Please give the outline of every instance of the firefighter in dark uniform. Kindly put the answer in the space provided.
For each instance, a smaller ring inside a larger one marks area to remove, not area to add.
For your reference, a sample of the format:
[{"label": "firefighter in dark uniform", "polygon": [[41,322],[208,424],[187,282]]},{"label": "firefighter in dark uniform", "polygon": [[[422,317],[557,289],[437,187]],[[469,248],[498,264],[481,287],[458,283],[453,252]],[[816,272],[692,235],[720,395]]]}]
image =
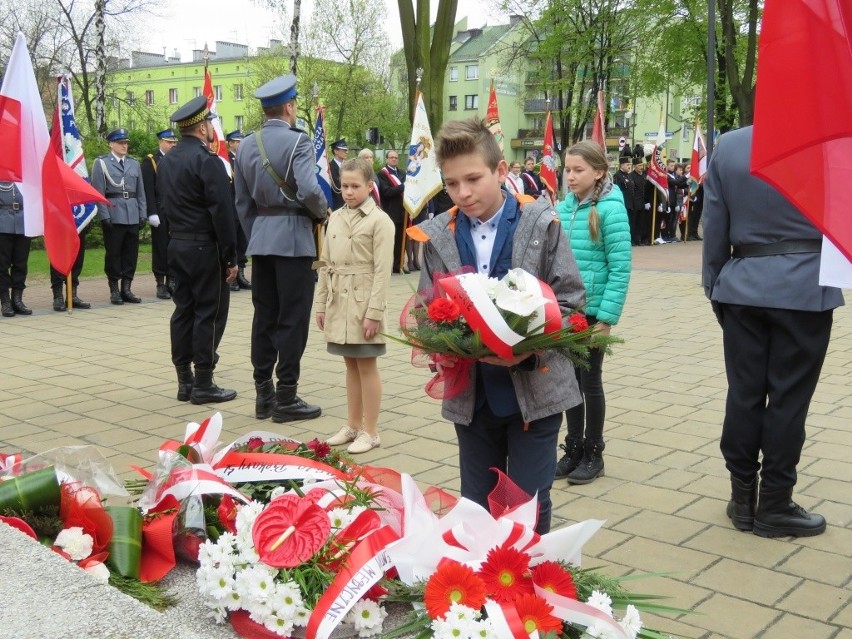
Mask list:
[{"label": "firefighter in dark uniform", "polygon": [[3,317],[12,317],[16,315],[31,315],[33,311],[24,304],[22,297],[26,279],[31,239],[24,235],[24,221],[23,198],[17,186],[11,182],[0,182],[0,305]]},{"label": "firefighter in dark uniform", "polygon": [[330,147],[332,151],[332,160],[329,164],[329,169],[331,181],[332,197],[331,209],[334,211],[344,206],[344,203],[341,191],[340,176],[340,169],[342,162],[347,159],[348,151],[348,146],[345,139],[339,139],[331,143]]},{"label": "firefighter in dark uniform", "polygon": [[126,302],[139,304],[142,300],[131,292],[131,284],[134,277],[138,259],[139,233],[147,217],[147,206],[140,166],[137,160],[127,155],[129,140],[128,130],[119,128],[106,135],[112,152],[98,157],[93,164],[91,184],[110,201],[110,206],[98,202],[98,216],[102,224],[105,253],[105,272],[108,278],[111,303],[120,305]]},{"label": "firefighter in dark uniform", "polygon": [[[244,270],[247,264],[247,256],[246,252],[248,241],[237,217],[236,222],[237,240],[238,275],[234,282],[232,282],[230,287],[232,291],[238,291],[241,289],[251,290],[251,283],[245,276]],[[228,148],[228,154],[233,172],[235,166],[236,154],[244,135],[238,130],[225,135]]]},{"label": "firefighter in dark uniform", "polygon": [[156,153],[146,155],[141,164],[141,168],[146,198],[149,225],[151,226],[152,268],[156,283],[156,296],[160,299],[171,299],[167,251],[169,240],[169,224],[167,212],[160,216],[160,199],[156,184],[158,166],[165,154],[173,148],[177,142],[177,137],[172,129],[167,129],[157,133],[159,148]]},{"label": "firefighter in dark uniform", "polygon": [[[315,152],[312,139],[296,126],[296,76],[286,75],[268,82],[256,91],[266,119],[260,130],[244,139],[237,154],[235,176],[236,204],[241,223],[249,239],[248,252],[252,257],[252,298],[254,309],[251,343],[251,353],[256,391],[256,418],[263,419],[271,417],[276,423],[320,417],[321,407],[308,404],[297,396],[301,360],[308,338],[315,282],[312,264],[316,256],[314,224],[325,220],[328,204],[317,179]],[[274,371],[277,378],[277,390],[271,379]]]},{"label": "firefighter in dark uniform", "polygon": [[229,305],[229,285],[237,275],[234,202],[229,178],[223,160],[207,146],[216,138],[211,120],[217,116],[209,112],[205,96],[198,96],[173,113],[172,120],[180,130],[181,140],[158,164],[157,187],[160,198],[160,212],[168,211],[171,238],[168,247],[168,266],[175,283],[172,296],[175,306],[170,325],[172,357],[178,376],[178,400],[199,404],[230,401],[236,397],[236,391],[217,387],[213,380],[215,353],[226,327]]}]

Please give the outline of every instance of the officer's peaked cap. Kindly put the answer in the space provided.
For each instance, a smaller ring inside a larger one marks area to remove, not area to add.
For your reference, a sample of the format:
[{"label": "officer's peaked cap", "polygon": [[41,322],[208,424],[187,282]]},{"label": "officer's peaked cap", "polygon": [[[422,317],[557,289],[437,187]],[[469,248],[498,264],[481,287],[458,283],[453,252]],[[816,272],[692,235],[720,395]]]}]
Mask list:
[{"label": "officer's peaked cap", "polygon": [[156,134],[157,138],[161,140],[172,141],[176,141],[177,137],[174,131],[170,128],[161,131]]},{"label": "officer's peaked cap", "polygon": [[112,131],[107,134],[106,138],[108,142],[115,142],[127,140],[129,139],[129,134],[126,128],[119,128]]},{"label": "officer's peaked cap", "polygon": [[241,131],[237,130],[226,134],[225,138],[228,142],[236,140],[242,140],[244,136]]},{"label": "officer's peaked cap", "polygon": [[348,150],[348,145],[345,139],[346,138],[342,138],[332,142],[330,146],[332,150]]},{"label": "officer's peaked cap", "polygon": [[255,91],[254,96],[260,100],[262,107],[271,107],[280,105],[295,99],[298,95],[296,88],[296,76],[292,74],[287,74],[274,79],[264,84]]},{"label": "officer's peaked cap", "polygon": [[207,104],[207,96],[201,95],[194,98],[172,114],[171,120],[181,129],[193,126],[205,120],[211,120],[216,118],[215,114],[209,111]]}]

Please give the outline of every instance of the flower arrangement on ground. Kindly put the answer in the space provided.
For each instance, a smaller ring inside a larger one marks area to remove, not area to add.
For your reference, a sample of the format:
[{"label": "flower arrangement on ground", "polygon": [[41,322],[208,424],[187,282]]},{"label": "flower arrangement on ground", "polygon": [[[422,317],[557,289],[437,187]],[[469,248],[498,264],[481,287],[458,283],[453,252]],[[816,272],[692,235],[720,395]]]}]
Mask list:
[{"label": "flower arrangement on ground", "polygon": [[[354,482],[325,482],[305,493],[291,492],[275,497],[267,505],[255,501],[237,507],[233,531],[223,533],[217,541],[207,541],[200,547],[197,583],[206,604],[220,623],[229,617],[237,632],[247,634],[259,625],[280,636],[289,637],[296,627],[320,626],[331,618],[329,629],[342,623],[349,624],[362,638],[380,634],[386,613],[374,597],[384,593],[360,576],[359,569],[365,560],[374,562],[387,540],[397,539],[397,534],[382,523],[380,493]],[[363,574],[373,574],[375,583],[384,570],[368,569]],[[377,541],[373,552],[356,552],[356,548],[367,547]]]}]

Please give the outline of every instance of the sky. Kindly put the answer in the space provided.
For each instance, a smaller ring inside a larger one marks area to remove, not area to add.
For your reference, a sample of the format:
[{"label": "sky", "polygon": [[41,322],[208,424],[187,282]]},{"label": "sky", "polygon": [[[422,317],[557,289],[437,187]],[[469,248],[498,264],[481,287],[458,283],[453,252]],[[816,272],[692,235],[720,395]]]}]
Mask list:
[{"label": "sky", "polygon": [[[183,62],[191,61],[191,50],[204,48],[205,40],[213,50],[217,40],[247,44],[253,49],[259,46],[266,46],[270,38],[289,40],[289,14],[287,25],[276,24],[276,15],[251,0],[207,0],[203,3],[205,19],[199,16],[197,3],[190,0],[166,0],[158,5],[157,12],[160,16],[149,16],[145,21],[141,30],[145,35],[141,42],[131,43],[130,49],[159,53],[165,49],[170,57],[177,48]],[[457,20],[469,16],[469,27],[478,27],[486,23],[497,24],[509,22],[498,14],[489,19],[487,0],[458,0]],[[397,0],[385,0],[387,8],[386,30],[391,44],[399,48],[402,42],[399,26]],[[302,0],[302,19],[305,24],[313,7],[313,0]],[[437,9],[437,0],[432,0],[433,20]],[[292,1],[284,0],[288,5],[288,12],[292,12]],[[220,19],[209,19],[215,15]],[[129,55],[129,50],[121,54]]]}]

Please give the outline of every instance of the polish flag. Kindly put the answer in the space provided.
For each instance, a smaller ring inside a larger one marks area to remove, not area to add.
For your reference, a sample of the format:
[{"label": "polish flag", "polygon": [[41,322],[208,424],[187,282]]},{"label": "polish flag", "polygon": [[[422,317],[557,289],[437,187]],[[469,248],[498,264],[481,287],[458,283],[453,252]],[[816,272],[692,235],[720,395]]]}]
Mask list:
[{"label": "polish flag", "polygon": [[45,236],[45,246],[51,263],[57,271],[67,275],[77,256],[79,240],[71,211],[72,204],[96,201],[109,202],[59,159],[51,147],[47,124],[31,61],[23,34],[19,33],[9,59],[0,94],[0,131],[5,156],[0,167],[0,178],[12,177],[19,166],[18,187],[24,198],[24,234],[30,237]]},{"label": "polish flag", "polygon": [[[227,145],[219,118],[217,116],[212,122],[214,133],[216,138],[211,147],[221,158],[225,166],[228,176],[232,178],[232,169],[229,158]],[[209,111],[216,114],[216,102],[210,74],[205,61],[205,72],[202,93],[207,99],[207,106]]]},{"label": "polish flag", "polygon": [[605,131],[605,115],[604,94],[603,90],[599,90],[597,96],[597,108],[593,124],[592,135],[592,140],[600,145],[606,154]]},{"label": "polish flag", "polygon": [[556,155],[554,148],[554,135],[552,115],[549,110],[546,119],[544,136],[542,160],[540,172],[540,178],[543,184],[548,191],[551,201],[555,201],[557,192]]}]

